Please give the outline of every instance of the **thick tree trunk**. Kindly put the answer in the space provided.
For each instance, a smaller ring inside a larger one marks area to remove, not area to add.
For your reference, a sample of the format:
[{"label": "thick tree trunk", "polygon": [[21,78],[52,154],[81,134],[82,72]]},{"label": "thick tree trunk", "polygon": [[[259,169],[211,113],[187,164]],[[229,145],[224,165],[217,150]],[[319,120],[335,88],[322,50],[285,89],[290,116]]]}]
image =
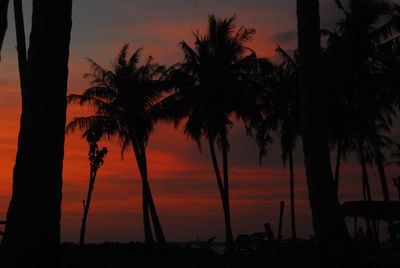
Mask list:
[{"label": "thick tree trunk", "polygon": [[214,169],[217,181],[217,183],[220,195],[223,208],[224,215],[225,231],[226,238],[225,245],[225,254],[231,254],[234,250],[233,235],[231,226],[230,213],[229,198],[229,194],[227,194],[229,190],[229,184],[225,185],[223,184],[228,183],[228,172],[227,151],[226,144],[222,143],[223,155],[223,163],[224,171],[223,169],[224,177],[224,182],[222,179],[217,159],[213,140],[209,137],[209,146],[212,162]]},{"label": "thick tree trunk", "polygon": [[25,92],[22,97],[22,111],[18,141],[18,148],[14,170],[12,198],[8,209],[6,230],[2,245],[3,260],[7,263],[6,267],[22,267],[28,259],[31,267],[57,267],[59,254],[62,187],[62,173],[64,150],[64,140],[66,113],[66,99],[72,4],[72,0],[33,0],[32,28],[29,50]]},{"label": "thick tree trunk", "polygon": [[290,179],[290,203],[291,223],[291,230],[293,243],[294,245],[296,244],[297,234],[296,229],[295,210],[295,205],[294,188],[295,190],[294,182],[295,178],[294,177],[294,168],[293,161],[292,150],[289,150],[288,156],[289,158]]},{"label": "thick tree trunk", "polygon": [[322,89],[320,64],[321,56],[319,14],[319,0],[297,0],[299,56],[300,63],[299,68],[299,85],[301,97],[301,115],[303,130],[303,145],[308,188],[310,204],[312,212],[313,224],[316,238],[319,260],[334,260],[341,261],[338,256],[349,253],[348,248],[350,240],[343,217],[341,214],[335,188],[335,184],[332,173],[331,167],[329,150],[325,125],[324,110],[324,94]]},{"label": "thick tree trunk", "polygon": [[81,227],[79,244],[82,248],[85,244],[86,224],[91,202],[93,190],[97,173],[97,170],[92,167],[91,167],[90,171],[90,175],[89,186],[86,200],[84,203],[84,210],[82,219],[82,223]]},{"label": "thick tree trunk", "polygon": [[[9,0],[0,0],[0,53],[2,48],[2,47],[6,31],[8,26],[8,22],[7,17]],[[0,56],[0,62],[1,60],[1,54]]]}]

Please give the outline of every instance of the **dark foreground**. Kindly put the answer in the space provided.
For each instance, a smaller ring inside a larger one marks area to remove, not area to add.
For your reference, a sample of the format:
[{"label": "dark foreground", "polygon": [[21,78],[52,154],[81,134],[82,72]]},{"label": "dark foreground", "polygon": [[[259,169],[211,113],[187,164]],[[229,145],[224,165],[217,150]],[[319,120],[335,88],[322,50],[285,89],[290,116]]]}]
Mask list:
[{"label": "dark foreground", "polygon": [[[116,268],[121,267],[174,267],[179,268],[196,267],[244,267],[248,268],[269,267],[273,268],[278,267],[317,267],[315,259],[315,251],[311,244],[306,241],[301,241],[296,252],[288,244],[282,243],[278,250],[271,248],[252,250],[242,250],[231,256],[226,256],[216,253],[211,247],[198,247],[191,244],[178,244],[165,247],[149,247],[139,243],[128,243],[124,244],[118,243],[89,244],[83,249],[75,244],[65,242],[62,246],[62,263],[61,267],[72,267],[76,268],[85,267],[101,268],[110,267]],[[380,249],[363,253],[355,265],[353,263],[350,267],[400,267],[400,256],[399,252],[382,246]],[[332,267],[328,264],[319,267]]]}]

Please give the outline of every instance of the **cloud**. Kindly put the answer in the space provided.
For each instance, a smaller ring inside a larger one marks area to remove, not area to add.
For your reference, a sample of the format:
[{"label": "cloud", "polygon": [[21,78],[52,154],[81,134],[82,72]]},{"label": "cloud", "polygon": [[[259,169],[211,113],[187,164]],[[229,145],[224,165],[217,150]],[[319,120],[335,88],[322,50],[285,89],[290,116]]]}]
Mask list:
[{"label": "cloud", "polygon": [[296,29],[292,29],[292,30],[281,32],[274,34],[273,40],[279,44],[287,45],[287,44],[291,45],[295,45],[295,43],[297,40],[297,31]]}]

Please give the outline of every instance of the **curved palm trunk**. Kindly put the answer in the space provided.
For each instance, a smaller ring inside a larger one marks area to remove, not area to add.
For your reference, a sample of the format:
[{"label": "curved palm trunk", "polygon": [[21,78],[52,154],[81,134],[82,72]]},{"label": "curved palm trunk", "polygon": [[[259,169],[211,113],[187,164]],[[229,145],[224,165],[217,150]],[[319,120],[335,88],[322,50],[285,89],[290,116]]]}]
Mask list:
[{"label": "curved palm trunk", "polygon": [[148,245],[152,245],[155,243],[151,227],[150,216],[149,210],[148,193],[145,185],[142,180],[142,203],[143,217],[144,231],[145,239],[145,243]]},{"label": "curved palm trunk", "polygon": [[72,1],[68,0],[55,1],[51,0],[33,0],[33,6],[32,27],[27,68],[25,92],[22,96],[22,111],[18,141],[18,149],[13,174],[13,182],[12,197],[7,214],[7,221],[5,234],[2,244],[2,260],[6,267],[23,267],[28,259],[31,267],[57,267],[59,258],[61,205],[62,193],[62,177],[66,112],[66,101],[69,49],[71,25]]},{"label": "curved palm trunk", "polygon": [[295,245],[296,244],[297,234],[296,229],[295,210],[295,205],[294,188],[295,190],[294,182],[295,178],[294,177],[294,168],[293,161],[292,150],[289,150],[288,155],[289,159],[290,179],[290,199],[291,219],[291,228],[293,244]]},{"label": "curved palm trunk", "polygon": [[316,238],[318,253],[318,259],[322,262],[334,260],[340,262],[342,256],[347,255],[351,256],[351,251],[349,250],[350,238],[346,228],[345,222],[340,210],[331,168],[329,148],[325,126],[324,109],[324,96],[322,88],[322,78],[320,64],[321,58],[319,4],[319,0],[297,0],[298,32],[299,56],[299,83],[301,106],[300,106],[302,126],[303,146],[310,204],[312,212],[313,224]]},{"label": "curved palm trunk", "polygon": [[145,240],[147,244],[151,244],[155,242],[154,241],[151,228],[150,215],[153,222],[153,226],[157,241],[158,244],[162,245],[166,245],[166,240],[158,217],[148,181],[146,156],[144,144],[142,142],[138,142],[135,138],[131,138],[135,155],[142,181],[143,208],[144,226],[145,236]]},{"label": "curved palm trunk", "polygon": [[96,177],[97,171],[97,170],[92,167],[91,167],[90,171],[90,175],[89,186],[87,195],[86,202],[84,200],[84,210],[82,219],[82,223],[81,227],[79,244],[82,248],[85,244],[85,240],[86,226],[87,218],[91,202],[92,194]]},{"label": "curved palm trunk", "polygon": [[139,147],[141,151],[144,175],[146,175],[142,178],[143,180],[143,184],[147,193],[147,198],[149,210],[151,214],[151,219],[152,217],[154,231],[156,236],[157,242],[160,245],[165,245],[167,244],[157,213],[154,201],[152,195],[151,190],[148,179],[147,170],[147,162],[145,150],[145,147],[143,143],[139,143]]},{"label": "curved palm trunk", "polygon": [[222,142],[223,163],[223,167],[224,181],[222,179],[219,168],[217,159],[213,140],[210,138],[208,138],[209,144],[210,152],[215,173],[223,208],[224,215],[225,229],[226,241],[225,250],[225,254],[231,254],[234,250],[233,234],[232,231],[230,214],[229,193],[228,167],[227,152],[226,143]]},{"label": "curved palm trunk", "polygon": [[139,150],[138,144],[137,144],[135,139],[131,138],[131,140],[133,147],[137,164],[142,180],[142,201],[143,219],[144,229],[145,243],[149,245],[154,244],[153,234],[152,233],[150,219],[149,214],[148,193],[147,188],[143,182],[143,177],[144,177],[142,168],[143,166],[141,156]]}]

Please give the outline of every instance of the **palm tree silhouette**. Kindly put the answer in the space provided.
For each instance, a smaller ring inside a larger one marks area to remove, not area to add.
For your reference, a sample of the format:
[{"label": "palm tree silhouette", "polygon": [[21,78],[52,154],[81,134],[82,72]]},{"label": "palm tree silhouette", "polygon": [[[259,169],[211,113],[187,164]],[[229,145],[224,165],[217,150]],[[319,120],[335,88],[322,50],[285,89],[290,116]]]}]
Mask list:
[{"label": "palm tree silhouette", "polygon": [[324,30],[323,34],[328,35],[328,49],[335,59],[332,66],[336,66],[333,72],[337,78],[336,86],[349,114],[351,132],[353,136],[361,163],[363,176],[363,192],[367,199],[371,199],[368,178],[365,165],[365,146],[369,145],[373,153],[373,157],[380,179],[384,200],[389,203],[390,199],[385,171],[383,163],[384,157],[381,149],[385,146],[390,146],[392,142],[380,134],[380,132],[389,132],[392,124],[392,119],[395,114],[391,92],[393,88],[387,87],[387,83],[382,83],[386,76],[387,71],[384,66],[385,54],[381,46],[388,40],[392,38],[400,28],[400,20],[393,15],[393,5],[385,1],[366,0],[368,1],[351,0],[347,8],[338,1],[338,7],[344,12],[344,19],[338,23],[334,32]]},{"label": "palm tree silhouette", "polygon": [[76,103],[80,105],[90,105],[96,108],[95,115],[76,118],[67,125],[67,130],[73,131],[77,129],[86,130],[94,127],[109,138],[115,136],[120,138],[122,145],[122,153],[132,145],[142,182],[143,206],[143,216],[145,239],[146,243],[151,244],[153,240],[150,215],[158,244],[166,244],[164,234],[157,214],[148,179],[146,148],[149,136],[153,129],[156,115],[153,109],[154,104],[158,101],[166,87],[161,78],[165,70],[164,66],[154,63],[151,56],[143,65],[139,65],[141,49],[137,50],[128,58],[128,45],[124,45],[114,63],[111,70],[104,69],[95,62],[89,59],[91,66],[91,73],[84,75],[91,79],[91,87],[85,90],[82,95],[70,95],[68,99],[70,103]]},{"label": "palm tree silhouette", "polygon": [[250,119],[250,128],[256,131],[255,137],[260,149],[260,162],[267,153],[272,140],[271,131],[278,131],[282,152],[283,167],[288,161],[289,167],[291,224],[292,239],[295,245],[296,240],[295,201],[294,193],[295,189],[294,183],[295,177],[293,161],[293,153],[296,144],[296,140],[299,136],[301,131],[299,105],[299,98],[297,90],[298,77],[298,61],[297,52],[294,53],[294,57],[292,57],[284,50],[278,46],[276,50],[283,60],[279,65],[275,67],[269,80],[268,87],[260,95],[261,104],[260,109],[262,116],[254,117]]},{"label": "palm tree silhouette", "polygon": [[[266,60],[258,59],[254,52],[244,45],[251,39],[256,30],[244,27],[236,28],[235,23],[236,17],[221,19],[210,14],[207,33],[203,36],[198,32],[194,33],[195,40],[193,49],[184,41],[180,43],[184,56],[184,61],[176,65],[169,73],[169,80],[175,84],[177,91],[162,101],[160,106],[164,111],[164,119],[175,121],[176,126],[185,118],[187,118],[184,129],[185,133],[198,143],[201,150],[201,139],[207,140],[223,208],[224,215],[226,243],[225,252],[229,255],[233,250],[233,236],[231,224],[229,194],[228,153],[229,149],[228,132],[234,123],[230,116],[235,113],[240,118],[244,119],[254,113],[256,92],[260,86],[260,64]],[[218,162],[215,144],[217,144],[222,154],[222,172]]]},{"label": "palm tree silhouette", "polygon": [[100,151],[97,144],[101,137],[101,133],[100,133],[94,129],[88,129],[84,134],[89,145],[89,153],[88,153],[90,164],[90,169],[89,184],[87,196],[86,200],[83,200],[83,208],[84,208],[83,212],[82,223],[81,227],[79,245],[84,247],[85,241],[86,226],[87,218],[92,198],[92,194],[97,173],[97,172],[100,167],[104,162],[104,158],[107,153],[107,148],[103,147]]}]

